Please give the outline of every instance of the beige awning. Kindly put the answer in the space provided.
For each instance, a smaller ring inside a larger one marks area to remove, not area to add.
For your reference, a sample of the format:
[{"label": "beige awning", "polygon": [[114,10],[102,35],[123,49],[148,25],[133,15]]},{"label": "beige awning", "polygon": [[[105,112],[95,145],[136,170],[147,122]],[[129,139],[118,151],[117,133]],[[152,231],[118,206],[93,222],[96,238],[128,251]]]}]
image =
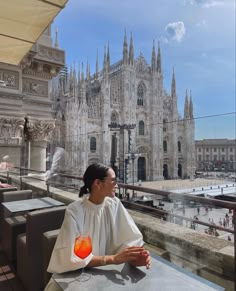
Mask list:
[{"label": "beige awning", "polygon": [[22,59],[27,53],[43,32],[56,16],[64,7],[68,0],[0,0],[0,62],[16,65],[18,65]]}]

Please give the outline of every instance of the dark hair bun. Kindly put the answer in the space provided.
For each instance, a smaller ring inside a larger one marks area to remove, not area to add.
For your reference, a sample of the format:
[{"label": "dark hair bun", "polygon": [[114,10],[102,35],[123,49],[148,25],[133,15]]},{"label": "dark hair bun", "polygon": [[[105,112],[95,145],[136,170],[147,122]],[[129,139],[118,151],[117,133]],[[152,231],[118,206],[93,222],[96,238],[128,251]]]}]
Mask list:
[{"label": "dark hair bun", "polygon": [[83,195],[88,193],[88,190],[86,186],[85,185],[80,188],[79,197],[82,197]]}]

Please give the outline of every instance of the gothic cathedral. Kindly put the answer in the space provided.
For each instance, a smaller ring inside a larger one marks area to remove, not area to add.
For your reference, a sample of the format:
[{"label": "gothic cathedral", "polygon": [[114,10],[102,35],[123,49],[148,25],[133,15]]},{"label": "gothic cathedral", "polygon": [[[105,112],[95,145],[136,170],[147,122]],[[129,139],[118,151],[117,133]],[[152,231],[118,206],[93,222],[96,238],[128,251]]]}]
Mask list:
[{"label": "gothic cathedral", "polygon": [[67,155],[66,168],[78,175],[82,176],[87,166],[94,162],[100,162],[113,167],[120,181],[130,183],[140,181],[183,178],[191,178],[195,171],[194,121],[192,97],[186,91],[184,113],[183,119],[178,112],[175,75],[173,71],[170,95],[163,86],[163,78],[161,52],[159,43],[157,54],[153,43],[151,65],[148,64],[142,54],[135,60],[134,55],[134,49],[132,35],[128,46],[125,33],[123,45],[123,59],[111,65],[109,47],[104,52],[103,70],[99,71],[98,62],[98,56],[96,62],[96,72],[91,76],[88,63],[85,77],[83,66],[77,73],[74,67],[68,74],[66,68],[62,70],[57,79],[53,81],[52,92],[56,122],[56,128],[53,143],[64,147]]}]

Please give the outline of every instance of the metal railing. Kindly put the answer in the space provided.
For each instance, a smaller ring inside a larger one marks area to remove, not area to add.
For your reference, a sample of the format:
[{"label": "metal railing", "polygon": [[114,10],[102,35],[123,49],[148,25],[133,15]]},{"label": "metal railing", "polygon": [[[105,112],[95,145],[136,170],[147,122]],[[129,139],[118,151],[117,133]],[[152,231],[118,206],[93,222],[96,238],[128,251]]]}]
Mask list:
[{"label": "metal railing", "polygon": [[[221,230],[233,234],[234,236],[234,268],[235,272],[234,281],[235,291],[236,289],[236,234],[235,230],[236,220],[236,203],[234,202],[220,200],[216,199],[201,197],[193,195],[187,194],[174,193],[170,191],[159,190],[138,186],[130,185],[122,183],[118,183],[118,190],[123,189],[123,194],[119,195],[125,207],[151,215],[160,218],[164,219],[168,216],[169,217],[175,217],[180,219],[184,219],[192,223],[206,226],[210,228]],[[233,221],[234,228],[233,230],[228,228],[209,223],[199,220],[189,218],[173,213],[171,213],[165,210],[149,206],[143,205],[139,203],[135,202],[135,200],[126,195],[127,191],[125,190],[131,190],[161,196],[171,201],[178,201],[187,202],[191,201],[205,205],[224,208],[228,209],[233,211]],[[65,185],[51,180],[46,181],[42,180],[46,183],[48,193],[50,193],[50,187],[56,187],[69,188],[73,189],[78,190],[78,188],[69,185]],[[76,175],[58,172],[54,174],[56,176],[82,181],[82,177]],[[22,178],[30,178],[34,179],[36,177],[28,176],[19,176],[22,184]],[[29,172],[37,173],[39,174],[44,172],[39,171],[28,169]],[[12,173],[16,174],[15,172],[8,171],[8,179],[10,174]],[[38,177],[37,180],[41,180]]]}]

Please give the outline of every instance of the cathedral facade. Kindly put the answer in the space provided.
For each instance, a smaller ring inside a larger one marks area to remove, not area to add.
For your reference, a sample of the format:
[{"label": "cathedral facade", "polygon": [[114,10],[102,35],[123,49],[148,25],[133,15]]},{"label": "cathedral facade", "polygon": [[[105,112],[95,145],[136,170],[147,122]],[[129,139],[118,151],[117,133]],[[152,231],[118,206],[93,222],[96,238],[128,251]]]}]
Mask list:
[{"label": "cathedral facade", "polygon": [[85,169],[91,162],[100,162],[112,166],[121,181],[131,183],[148,180],[160,180],[164,178],[183,178],[192,177],[195,171],[194,121],[192,97],[186,93],[185,100],[184,116],[182,119],[178,111],[175,76],[174,70],[173,72],[170,95],[163,86],[163,76],[160,44],[156,53],[154,42],[150,66],[141,53],[138,58],[134,59],[134,48],[132,34],[128,45],[125,33],[123,45],[123,59],[111,65],[109,47],[104,52],[103,70],[99,71],[97,57],[95,74],[91,75],[88,63],[85,75],[83,67],[77,73],[75,69],[71,68],[69,73],[64,69],[53,84],[52,97],[54,101],[54,110],[56,121],[56,129],[53,142],[64,147],[67,155],[66,168],[79,175],[83,175]]}]

